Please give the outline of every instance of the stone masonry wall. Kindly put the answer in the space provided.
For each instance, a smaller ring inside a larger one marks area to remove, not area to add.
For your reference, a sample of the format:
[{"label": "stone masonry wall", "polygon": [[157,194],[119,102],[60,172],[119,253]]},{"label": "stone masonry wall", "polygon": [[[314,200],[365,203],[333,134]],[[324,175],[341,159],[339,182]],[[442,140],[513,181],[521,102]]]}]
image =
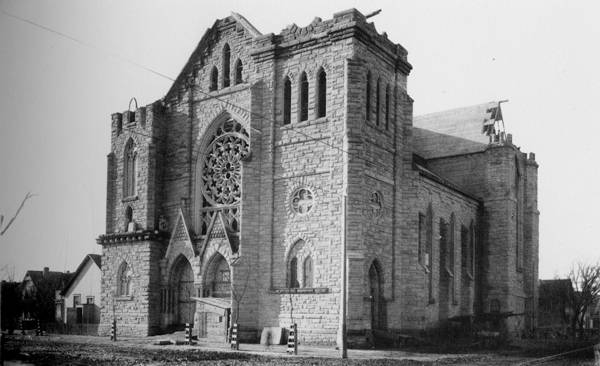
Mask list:
[{"label": "stone masonry wall", "polygon": [[[118,335],[151,335],[156,333],[160,326],[160,317],[154,310],[159,306],[159,297],[160,275],[159,261],[163,254],[163,246],[155,242],[138,242],[107,245],[103,246],[102,263],[102,285],[100,335],[109,335],[113,319],[116,318],[117,322]],[[131,292],[129,296],[119,296],[117,290],[118,270],[125,261],[132,272]]]}]

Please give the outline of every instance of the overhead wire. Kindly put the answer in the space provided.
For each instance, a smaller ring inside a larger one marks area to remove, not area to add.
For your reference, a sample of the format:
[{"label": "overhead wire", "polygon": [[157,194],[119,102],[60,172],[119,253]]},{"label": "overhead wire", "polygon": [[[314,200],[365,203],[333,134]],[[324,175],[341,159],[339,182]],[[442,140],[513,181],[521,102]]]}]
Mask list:
[{"label": "overhead wire", "polygon": [[[119,54],[67,34],[23,17],[10,13],[3,9],[0,9],[1,13],[7,16],[48,32],[59,36],[83,46],[93,49],[99,52],[103,52],[117,59],[144,70],[162,78],[175,82],[176,79],[140,63],[123,56]],[[206,99],[213,99],[246,112],[255,117],[278,125],[277,121],[261,114],[252,111],[244,107],[230,101],[223,99],[217,95],[214,95],[201,89],[197,84],[193,85],[194,90],[206,96]],[[295,133],[339,151],[359,159],[365,159],[356,153],[352,153],[340,147],[316,138],[295,128],[288,129]],[[148,137],[152,137],[136,131],[130,131],[132,133]]]}]

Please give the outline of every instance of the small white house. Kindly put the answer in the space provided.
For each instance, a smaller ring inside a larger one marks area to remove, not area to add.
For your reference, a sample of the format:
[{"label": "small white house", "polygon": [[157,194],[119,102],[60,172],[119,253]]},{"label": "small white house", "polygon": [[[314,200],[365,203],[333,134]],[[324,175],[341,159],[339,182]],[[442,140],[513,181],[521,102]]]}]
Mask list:
[{"label": "small white house", "polygon": [[57,315],[61,314],[61,321],[67,325],[84,324],[98,324],[100,319],[101,274],[101,256],[97,254],[87,254],[78,267],[74,275],[61,293],[57,306]]}]

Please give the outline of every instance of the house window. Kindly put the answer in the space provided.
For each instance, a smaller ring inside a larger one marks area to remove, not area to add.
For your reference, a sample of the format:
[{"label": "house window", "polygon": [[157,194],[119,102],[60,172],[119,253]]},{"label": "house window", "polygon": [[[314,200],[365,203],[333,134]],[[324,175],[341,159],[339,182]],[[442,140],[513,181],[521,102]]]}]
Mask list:
[{"label": "house window", "polygon": [[377,80],[376,91],[376,115],[376,125],[379,126],[380,120],[380,79]]},{"label": "house window", "polygon": [[461,225],[461,247],[462,259],[461,261],[462,267],[469,276],[473,277],[473,272],[474,266],[473,229],[472,230],[473,223],[471,223],[471,227],[469,228]]},{"label": "house window", "polygon": [[426,240],[425,246],[424,265],[428,272],[428,295],[429,303],[434,303],[433,282],[433,267],[432,269],[433,261],[433,212],[432,205],[430,202],[427,209],[426,218],[426,232],[425,230]]},{"label": "house window", "polygon": [[426,217],[423,213],[419,213],[418,218],[418,261],[420,265],[425,265],[425,255],[426,239],[427,235],[426,234]]},{"label": "house window", "polygon": [[390,89],[389,85],[386,86],[385,103],[385,126],[386,130],[389,129],[390,113]]},{"label": "house window", "polygon": [[94,296],[87,296],[86,299],[86,304],[94,304]]},{"label": "house window", "polygon": [[235,79],[234,81],[236,85],[242,83],[243,81],[242,77],[243,67],[242,61],[239,59],[238,58],[235,64]]},{"label": "house window", "polygon": [[455,276],[455,216],[452,212],[449,225],[448,242],[446,269],[451,277],[450,280],[450,287],[452,300],[453,304],[458,304],[457,287],[456,282],[458,276]]},{"label": "house window", "polygon": [[308,288],[314,287],[313,286],[313,271],[312,260],[310,256],[309,256],[304,260],[303,271],[303,287]]},{"label": "house window", "polygon": [[283,120],[284,124],[289,124],[291,121],[291,82],[290,80],[287,76],[284,81],[283,107],[283,115],[284,119]]},{"label": "house window", "polygon": [[299,109],[300,112],[299,117],[299,121],[306,121],[308,118],[308,94],[309,86],[307,76],[305,72],[302,72],[300,78]]},{"label": "house window", "polygon": [[298,261],[296,257],[293,257],[290,262],[289,269],[289,282],[288,287],[291,288],[297,288],[299,287],[298,276]]},{"label": "house window", "polygon": [[326,84],[326,75],[325,71],[321,68],[317,75],[317,92],[318,97],[317,102],[317,112],[318,110],[317,117],[325,117],[326,113],[326,92],[327,88]]},{"label": "house window", "polygon": [[77,307],[77,306],[81,305],[81,295],[79,294],[75,294],[77,295],[73,295],[73,307]]},{"label": "house window", "polygon": [[366,120],[369,121],[370,120],[371,110],[371,75],[370,71],[368,71],[366,81],[366,89],[365,106],[366,110],[365,112],[366,116]]},{"label": "house window", "polygon": [[117,285],[117,296],[127,296],[131,295],[131,290],[132,272],[130,268],[126,262],[123,262],[120,267],[118,272]]},{"label": "house window", "polygon": [[223,49],[223,58],[222,56],[223,65],[222,70],[223,68],[223,87],[229,87],[230,85],[230,54],[231,54],[229,45],[227,44],[226,43]]},{"label": "house window", "polygon": [[210,84],[209,89],[210,91],[214,91],[218,89],[218,71],[216,67],[217,66],[213,66],[210,77]]},{"label": "house window", "polygon": [[130,138],[127,142],[124,149],[124,164],[123,187],[123,197],[131,197],[135,196],[136,192],[136,175],[137,155],[133,139]]}]

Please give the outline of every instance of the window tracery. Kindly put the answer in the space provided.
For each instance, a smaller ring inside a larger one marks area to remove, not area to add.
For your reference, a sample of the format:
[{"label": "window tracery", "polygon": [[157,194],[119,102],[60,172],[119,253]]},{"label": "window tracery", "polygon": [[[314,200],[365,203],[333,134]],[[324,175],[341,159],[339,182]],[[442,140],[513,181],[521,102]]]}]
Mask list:
[{"label": "window tracery", "polygon": [[230,119],[219,128],[204,153],[204,162],[201,175],[202,187],[202,192],[206,200],[213,206],[237,204],[240,200],[241,176],[241,161],[249,155],[249,149],[248,136],[242,126],[234,120]]},{"label": "window tracery", "polygon": [[[220,212],[225,226],[230,234],[237,234],[239,230],[239,203],[241,199],[242,161],[250,155],[249,136],[241,124],[234,120],[229,118],[217,128],[199,158],[198,185],[202,199],[200,211],[199,233],[206,236],[210,225],[216,214]],[[231,250],[237,251],[237,246]]]}]

